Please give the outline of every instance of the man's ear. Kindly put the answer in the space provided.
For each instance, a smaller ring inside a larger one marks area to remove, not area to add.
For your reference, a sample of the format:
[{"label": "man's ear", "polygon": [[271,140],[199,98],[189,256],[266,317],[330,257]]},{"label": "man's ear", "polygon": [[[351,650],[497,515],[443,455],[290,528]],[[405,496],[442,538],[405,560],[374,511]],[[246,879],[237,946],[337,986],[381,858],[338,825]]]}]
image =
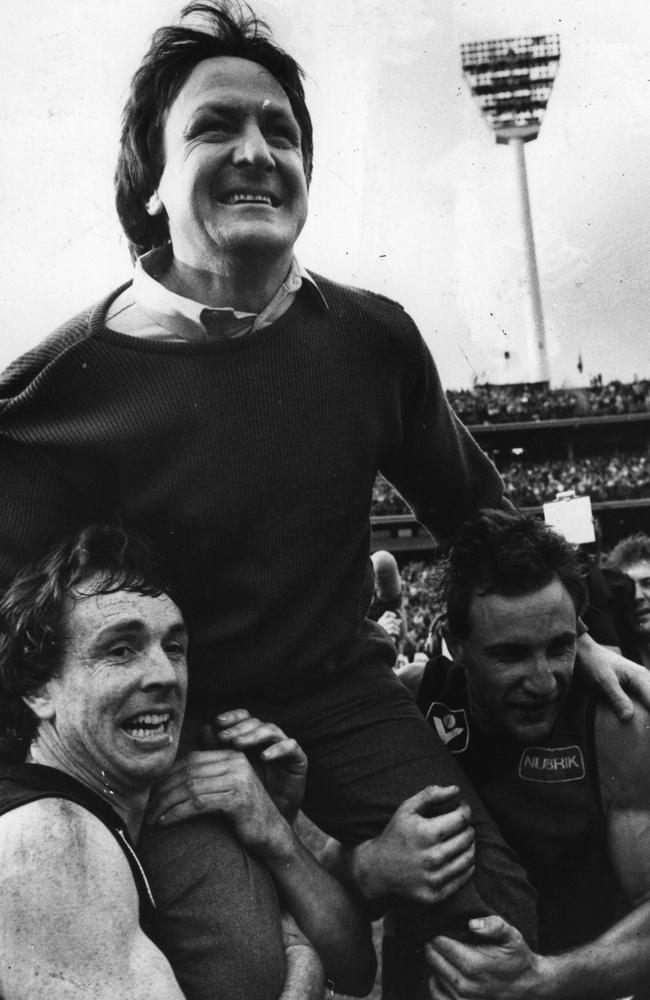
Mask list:
[{"label": "man's ear", "polygon": [[22,699],[40,721],[51,720],[55,717],[55,707],[50,688],[50,683],[48,680],[35,691],[29,694],[22,696]]},{"label": "man's ear", "polygon": [[161,214],[164,210],[164,206],[157,191],[155,191],[145,204],[146,211],[151,216],[155,216]]}]

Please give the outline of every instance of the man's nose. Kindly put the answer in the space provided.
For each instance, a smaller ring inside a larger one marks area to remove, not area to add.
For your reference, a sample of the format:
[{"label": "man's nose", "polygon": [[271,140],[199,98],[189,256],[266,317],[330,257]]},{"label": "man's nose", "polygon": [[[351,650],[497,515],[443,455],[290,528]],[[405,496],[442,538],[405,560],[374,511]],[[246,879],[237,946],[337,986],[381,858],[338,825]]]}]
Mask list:
[{"label": "man's nose", "polygon": [[275,163],[265,136],[256,122],[248,122],[242,129],[236,140],[233,156],[233,162],[238,165],[252,166],[258,169],[270,170],[274,167]]},{"label": "man's nose", "polygon": [[557,682],[550,663],[544,655],[541,654],[532,658],[525,680],[524,685],[527,692],[537,697],[549,697],[555,694],[557,687]]},{"label": "man's nose", "polygon": [[142,687],[152,687],[156,686],[167,687],[179,685],[181,676],[181,668],[179,663],[170,658],[162,647],[152,647],[146,654],[142,672]]}]

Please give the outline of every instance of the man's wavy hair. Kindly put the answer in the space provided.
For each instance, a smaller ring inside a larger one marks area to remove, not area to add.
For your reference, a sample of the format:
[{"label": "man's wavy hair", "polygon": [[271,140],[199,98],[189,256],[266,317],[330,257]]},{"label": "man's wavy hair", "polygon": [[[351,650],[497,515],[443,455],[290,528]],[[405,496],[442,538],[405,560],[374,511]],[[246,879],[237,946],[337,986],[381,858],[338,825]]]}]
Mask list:
[{"label": "man's wavy hair", "polygon": [[642,532],[637,532],[620,540],[612,550],[607,559],[607,565],[612,566],[624,572],[626,568],[638,562],[645,561],[650,561],[650,537]]},{"label": "man's wavy hair", "polygon": [[163,133],[166,113],[194,68],[205,59],[222,56],[243,58],[261,65],[276,79],[286,94],[300,129],[302,155],[307,184],[311,179],[313,156],[313,132],[311,119],[305,101],[303,83],[304,73],[296,61],[272,41],[269,27],[256,17],[249,5],[233,0],[209,0],[191,3],[183,8],[179,25],[162,27],[154,33],[149,49],[132,79],[130,91],[123,113],[119,155],[115,176],[116,207],[134,258],[154,247],[169,242],[169,229],[166,213],[150,216],[146,210],[146,204],[158,186],[164,165]]},{"label": "man's wavy hair", "polygon": [[19,570],[0,601],[0,757],[16,760],[24,759],[30,743],[36,734],[38,719],[23,700],[24,696],[34,693],[59,670],[66,643],[66,614],[70,598],[110,593],[125,590],[149,596],[172,595],[161,564],[145,537],[111,526],[95,525],[86,528],[55,546],[47,555]]},{"label": "man's wavy hair", "polygon": [[579,617],[587,604],[587,587],[575,548],[536,517],[484,509],[467,522],[461,529],[443,566],[440,582],[440,595],[446,609],[447,623],[450,635],[466,639],[470,633],[469,613],[473,595],[495,593],[509,598],[535,592],[558,578],[570,595]]}]

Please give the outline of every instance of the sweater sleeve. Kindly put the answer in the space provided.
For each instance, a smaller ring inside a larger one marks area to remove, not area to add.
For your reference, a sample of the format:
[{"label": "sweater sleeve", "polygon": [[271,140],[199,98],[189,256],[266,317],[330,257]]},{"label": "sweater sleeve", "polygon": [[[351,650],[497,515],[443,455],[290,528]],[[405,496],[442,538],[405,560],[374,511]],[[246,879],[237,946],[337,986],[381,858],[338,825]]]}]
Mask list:
[{"label": "sweater sleeve", "polygon": [[0,465],[2,476],[0,483],[0,585],[5,585],[17,570],[31,559],[39,557],[56,541],[80,527],[84,522],[79,500],[67,486],[49,459],[38,450],[0,435]]},{"label": "sweater sleeve", "polygon": [[429,529],[443,547],[450,543],[456,531],[465,520],[480,508],[500,508],[504,507],[503,484],[496,468],[449,406],[432,356],[417,330],[412,326],[413,339],[410,345],[412,379],[401,400],[401,447],[387,458],[380,469],[411,505],[418,520]]}]

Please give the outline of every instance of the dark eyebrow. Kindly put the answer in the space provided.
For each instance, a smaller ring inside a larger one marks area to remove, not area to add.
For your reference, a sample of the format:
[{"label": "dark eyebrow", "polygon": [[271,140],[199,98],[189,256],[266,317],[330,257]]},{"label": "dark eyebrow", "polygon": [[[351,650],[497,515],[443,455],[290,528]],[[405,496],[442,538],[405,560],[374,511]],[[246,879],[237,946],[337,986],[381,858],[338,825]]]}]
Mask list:
[{"label": "dark eyebrow", "polygon": [[101,638],[105,635],[110,635],[115,632],[130,631],[140,631],[144,630],[145,625],[141,619],[134,619],[130,620],[122,620],[110,625],[104,627],[97,636]]},{"label": "dark eyebrow", "polygon": [[135,619],[131,620],[123,620],[107,626],[103,628],[95,637],[89,651],[94,652],[99,650],[108,643],[119,637],[129,634],[134,635],[141,635],[145,630],[144,623],[140,620]]},{"label": "dark eyebrow", "polygon": [[203,114],[213,113],[216,114],[239,114],[241,110],[240,106],[231,102],[221,102],[214,100],[205,102],[193,109],[190,116],[192,119]]},{"label": "dark eyebrow", "polygon": [[[201,117],[222,116],[231,120],[239,118],[247,114],[250,106],[248,102],[243,101],[239,103],[235,100],[224,102],[214,100],[205,102],[193,109],[188,118],[186,125],[186,130],[191,129]],[[277,121],[282,121],[293,126],[299,135],[300,129],[291,108],[286,108],[280,105],[272,103],[269,98],[269,104],[260,108],[260,114],[263,119],[270,122]]]},{"label": "dark eyebrow", "polygon": [[[527,649],[528,644],[522,641],[513,641],[511,642],[497,642],[485,648],[485,652],[494,655]],[[577,630],[567,629],[551,638],[549,644],[568,642],[574,641],[577,637]]]},{"label": "dark eyebrow", "polygon": [[[114,640],[128,635],[141,636],[146,632],[146,623],[139,619],[120,621],[106,627],[100,631],[93,641],[91,647],[91,652],[97,651]],[[178,637],[188,638],[188,630],[183,621],[179,620],[168,628],[165,633],[165,638]]]},{"label": "dark eyebrow", "polygon": [[527,648],[527,644],[523,642],[498,642],[484,648],[484,652],[497,656],[500,653],[522,650]]},{"label": "dark eyebrow", "polygon": [[186,625],[180,622],[170,627],[165,634],[165,639],[174,638],[182,638],[189,641],[189,631]]}]

